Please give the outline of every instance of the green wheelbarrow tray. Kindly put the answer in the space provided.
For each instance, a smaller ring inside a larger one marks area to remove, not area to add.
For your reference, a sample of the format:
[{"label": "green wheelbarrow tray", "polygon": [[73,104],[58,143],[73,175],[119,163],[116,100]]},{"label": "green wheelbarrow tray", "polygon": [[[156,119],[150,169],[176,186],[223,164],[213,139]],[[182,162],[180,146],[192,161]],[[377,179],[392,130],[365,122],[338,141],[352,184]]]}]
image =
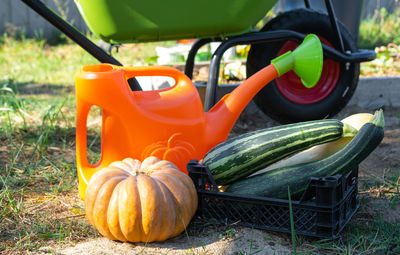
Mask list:
[{"label": "green wheelbarrow tray", "polygon": [[89,28],[93,33],[104,41],[113,43],[158,41],[173,40],[189,38],[224,37],[224,36],[241,34],[250,31],[258,21],[260,21],[275,4],[279,0],[200,0],[196,1],[184,0],[149,0],[145,1],[131,0],[75,0],[81,14]]}]

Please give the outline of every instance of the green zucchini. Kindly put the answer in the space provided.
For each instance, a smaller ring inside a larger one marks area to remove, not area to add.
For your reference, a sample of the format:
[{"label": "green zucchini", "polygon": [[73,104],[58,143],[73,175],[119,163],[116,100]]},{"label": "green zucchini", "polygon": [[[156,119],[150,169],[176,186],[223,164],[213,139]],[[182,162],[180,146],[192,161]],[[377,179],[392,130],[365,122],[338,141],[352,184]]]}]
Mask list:
[{"label": "green zucchini", "polygon": [[363,160],[379,145],[383,138],[384,134],[384,121],[383,112],[380,110],[375,113],[370,122],[364,124],[354,138],[343,148],[334,154],[324,159],[308,163],[300,164],[294,166],[279,168],[232,183],[226,190],[226,192],[241,194],[280,198],[286,198],[288,194],[288,185],[290,188],[291,196],[298,196],[305,190],[311,177],[325,177],[337,174],[344,174],[356,167]]},{"label": "green zucchini", "polygon": [[[225,185],[247,176],[287,156],[315,145],[327,142],[341,138],[344,133],[344,125],[341,121],[333,119],[327,119],[283,125],[251,132],[235,137],[217,145],[208,152],[204,157],[201,163],[208,166],[215,180],[218,185]],[[352,129],[348,132],[357,132]]]},{"label": "green zucchini", "polygon": [[[255,175],[270,171],[277,168],[286,167],[302,163],[306,163],[320,160],[325,158],[335,153],[341,149],[352,140],[353,136],[346,136],[334,141],[329,142],[322,144],[317,145],[305,150],[299,152],[295,154],[283,159],[260,170],[251,175]],[[371,120],[373,115],[369,113],[358,113],[349,116],[340,121],[354,127],[358,131],[364,124]],[[353,134],[356,135],[356,133]]]}]

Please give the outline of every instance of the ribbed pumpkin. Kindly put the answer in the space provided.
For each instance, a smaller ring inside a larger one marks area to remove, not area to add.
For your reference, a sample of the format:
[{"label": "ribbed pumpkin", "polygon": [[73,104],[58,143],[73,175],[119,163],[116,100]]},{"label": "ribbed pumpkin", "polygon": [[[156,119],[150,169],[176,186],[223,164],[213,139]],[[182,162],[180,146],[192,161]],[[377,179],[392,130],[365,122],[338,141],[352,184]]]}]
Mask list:
[{"label": "ribbed pumpkin", "polygon": [[134,242],[145,242],[162,241],[175,236],[182,232],[189,223],[197,209],[198,199],[194,184],[188,176],[180,171],[175,165],[167,161],[162,161],[155,157],[148,157],[142,163],[138,160],[127,158],[121,161],[116,161],[109,166],[95,173],[90,180],[86,190],[85,205],[86,216],[90,223],[104,236],[110,239],[115,240]]}]

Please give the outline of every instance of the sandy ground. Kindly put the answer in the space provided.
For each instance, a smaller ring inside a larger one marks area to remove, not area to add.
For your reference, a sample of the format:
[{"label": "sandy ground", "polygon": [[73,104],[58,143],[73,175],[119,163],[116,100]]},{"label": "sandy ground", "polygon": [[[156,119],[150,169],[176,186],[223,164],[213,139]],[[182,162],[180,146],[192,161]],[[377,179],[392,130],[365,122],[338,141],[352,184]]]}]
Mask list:
[{"label": "sandy ground", "polygon": [[182,234],[177,237],[161,243],[139,244],[122,243],[111,241],[105,238],[100,238],[82,243],[78,244],[74,247],[69,247],[58,251],[56,254],[146,254],[219,254],[223,255],[234,254],[251,254],[260,251],[256,254],[286,254],[290,253],[289,246],[284,244],[282,238],[275,236],[263,231],[257,230],[250,230],[246,228],[238,228],[234,237],[220,238],[218,233],[214,233],[193,237]]},{"label": "sandy ground", "polygon": [[[251,254],[289,254],[291,250],[290,235],[236,226],[218,226],[211,225],[206,231],[202,231],[195,235],[184,233],[172,239],[161,243],[139,244],[122,243],[100,238],[79,243],[72,247],[64,247],[54,250],[56,254],[135,254]],[[386,125],[384,138],[381,144],[366,160],[361,163],[359,171],[359,179],[362,186],[363,181],[379,179],[391,169],[400,169],[400,109],[385,109],[385,115]],[[247,131],[264,127],[273,126],[278,124],[251,107],[244,111],[235,125],[232,134],[242,133]],[[372,199],[365,202],[351,220],[358,220],[376,216],[382,212],[380,200]],[[400,221],[400,205],[384,210],[384,219],[390,222]],[[340,119],[353,113],[364,112],[369,112],[373,113],[373,109],[365,109],[352,106],[344,109],[336,118]]]}]

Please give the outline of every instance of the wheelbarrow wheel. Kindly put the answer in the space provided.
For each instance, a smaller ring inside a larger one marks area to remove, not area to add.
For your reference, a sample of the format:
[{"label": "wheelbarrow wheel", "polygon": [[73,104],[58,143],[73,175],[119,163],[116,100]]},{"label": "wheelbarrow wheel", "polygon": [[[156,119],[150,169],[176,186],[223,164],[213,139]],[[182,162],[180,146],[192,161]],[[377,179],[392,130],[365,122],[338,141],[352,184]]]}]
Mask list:
[{"label": "wheelbarrow wheel", "polygon": [[[310,89],[306,88],[301,84],[301,80],[291,71],[269,83],[254,97],[254,101],[259,108],[268,116],[282,123],[296,122],[331,117],[343,109],[351,98],[357,86],[360,70],[360,63],[343,63],[335,61],[331,59],[324,58],[323,67],[321,77],[316,86]],[[264,26],[260,31],[266,31],[286,29],[306,34],[313,33],[319,36],[321,42],[334,48],[337,38],[331,28],[329,16],[325,14],[305,9],[300,9],[281,14],[273,19]],[[247,73],[247,77],[249,77],[267,65],[274,58],[290,50],[294,50],[298,45],[295,41],[280,41],[271,43],[263,43],[251,45],[246,64]],[[342,23],[338,22],[345,49],[352,52],[357,50],[356,43]]]}]

